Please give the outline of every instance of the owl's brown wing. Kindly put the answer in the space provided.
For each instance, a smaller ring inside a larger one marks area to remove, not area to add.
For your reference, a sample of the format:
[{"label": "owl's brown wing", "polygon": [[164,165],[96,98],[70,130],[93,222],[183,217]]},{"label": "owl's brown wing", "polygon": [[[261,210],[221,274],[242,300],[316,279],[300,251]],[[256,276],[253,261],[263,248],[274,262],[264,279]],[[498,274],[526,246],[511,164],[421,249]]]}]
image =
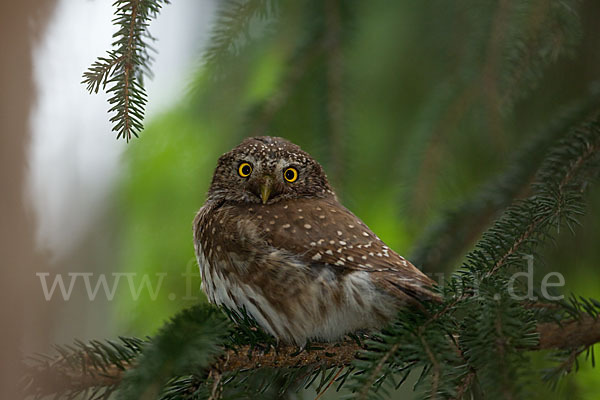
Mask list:
[{"label": "owl's brown wing", "polygon": [[300,256],[302,260],[311,265],[330,265],[342,274],[357,271],[364,271],[370,274],[371,279],[379,288],[400,299],[439,300],[439,296],[429,290],[436,283],[409,262],[392,250],[382,241],[357,217],[343,206],[333,197],[322,199],[312,199],[288,201],[269,205],[252,207],[249,211],[263,231],[264,238],[273,246],[287,250]]}]

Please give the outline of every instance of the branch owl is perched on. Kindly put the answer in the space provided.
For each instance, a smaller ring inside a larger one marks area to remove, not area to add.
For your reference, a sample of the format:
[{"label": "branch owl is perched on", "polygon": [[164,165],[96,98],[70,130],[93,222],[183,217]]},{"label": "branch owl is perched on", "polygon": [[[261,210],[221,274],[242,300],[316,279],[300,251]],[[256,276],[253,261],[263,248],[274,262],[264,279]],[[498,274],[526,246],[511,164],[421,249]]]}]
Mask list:
[{"label": "branch owl is perched on", "polygon": [[293,143],[278,137],[255,137],[247,139],[219,159],[206,201],[194,219],[194,243],[202,279],[202,287],[210,302],[236,310],[244,308],[262,327],[280,340],[302,345],[309,339],[332,341],[341,338],[344,334],[364,329],[380,328],[395,315],[398,308],[419,300],[435,299],[437,295],[426,289],[434,283],[415,267],[388,247],[357,217],[338,202],[319,163]]}]

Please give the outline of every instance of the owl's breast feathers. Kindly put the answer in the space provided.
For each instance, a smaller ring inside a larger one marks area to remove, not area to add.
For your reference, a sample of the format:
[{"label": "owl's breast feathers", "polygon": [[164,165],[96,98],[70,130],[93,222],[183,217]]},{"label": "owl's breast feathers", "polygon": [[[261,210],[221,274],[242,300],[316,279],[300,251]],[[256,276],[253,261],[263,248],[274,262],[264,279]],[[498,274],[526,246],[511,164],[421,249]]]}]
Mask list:
[{"label": "owl's breast feathers", "polygon": [[[213,265],[219,265],[225,274],[241,274],[251,281],[262,280],[256,284],[267,285],[274,293],[276,302],[279,294],[284,298],[293,295],[290,291],[294,283],[306,275],[308,269],[319,271],[327,265],[338,275],[346,275],[355,272],[366,272],[374,286],[404,303],[426,300],[440,301],[439,295],[430,290],[435,283],[409,262],[388,247],[357,217],[343,206],[332,196],[324,199],[299,199],[267,205],[208,205],[201,209],[194,221],[195,241],[201,244],[206,258]],[[284,264],[292,268],[282,268]]]}]

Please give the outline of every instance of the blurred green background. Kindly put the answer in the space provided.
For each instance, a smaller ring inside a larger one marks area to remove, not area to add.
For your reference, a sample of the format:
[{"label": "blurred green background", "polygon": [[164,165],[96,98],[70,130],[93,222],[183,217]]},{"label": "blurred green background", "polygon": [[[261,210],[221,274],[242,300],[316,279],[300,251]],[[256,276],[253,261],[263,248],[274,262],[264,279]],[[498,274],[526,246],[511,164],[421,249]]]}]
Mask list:
[{"label": "blurred green background", "polygon": [[[590,96],[590,89],[600,76],[600,1],[541,0],[501,1],[349,1],[247,2],[257,7],[235,18],[221,16],[216,25],[230,29],[216,31],[207,51],[207,66],[199,69],[184,101],[147,123],[144,133],[129,146],[117,198],[120,227],[117,270],[147,274],[154,283],[158,274],[166,274],[155,300],[145,290],[136,301],[127,295],[119,298],[113,313],[121,334],[151,335],[171,314],[205,298],[200,291],[190,223],[203,202],[217,158],[249,135],[282,136],[300,145],[323,164],[342,202],[369,225],[393,249],[410,258],[429,228],[480,191],[482,186],[509,167],[518,148],[544,129],[567,107]],[[543,259],[535,261],[536,275],[559,270],[566,278],[564,292],[600,298],[600,189],[591,189],[587,213],[574,235],[565,230],[555,244],[547,243]],[[583,371],[562,381],[558,395],[541,386],[534,398],[600,399],[600,373],[585,363]],[[460,259],[494,218],[482,220],[478,235],[465,241],[465,247],[457,259],[445,260],[437,265],[423,265],[428,273],[447,273],[460,266]]]}]

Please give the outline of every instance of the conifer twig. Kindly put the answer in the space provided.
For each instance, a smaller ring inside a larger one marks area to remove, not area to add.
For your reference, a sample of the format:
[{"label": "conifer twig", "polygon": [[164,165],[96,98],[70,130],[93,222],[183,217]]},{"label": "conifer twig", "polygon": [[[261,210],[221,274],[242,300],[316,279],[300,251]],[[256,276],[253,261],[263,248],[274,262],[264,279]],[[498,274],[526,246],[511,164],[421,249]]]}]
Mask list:
[{"label": "conifer twig", "polygon": [[[544,221],[557,216],[562,211],[561,207],[556,207],[553,213],[549,216],[538,217],[532,220],[529,225],[517,239],[508,251],[503,254],[503,255],[486,274],[486,276],[490,276],[497,272],[505,263],[507,259],[517,251],[519,247],[529,239],[537,230],[537,226]],[[571,183],[572,179],[576,176],[576,173],[584,163],[596,154],[597,154],[600,148],[600,135],[594,142],[586,144],[586,148],[584,152],[577,157],[575,161],[570,164],[558,186],[558,190],[561,194],[566,186]]]},{"label": "conifer twig", "polygon": [[117,138],[124,137],[128,142],[132,136],[136,137],[143,128],[144,109],[147,101],[145,89],[143,83],[143,75],[151,76],[150,67],[151,58],[149,52],[150,47],[143,39],[153,39],[148,32],[148,22],[157,15],[163,4],[168,4],[170,0],[118,0],[113,4],[116,8],[114,23],[120,28],[114,35],[115,40],[112,44],[113,50],[109,50],[107,56],[98,58],[83,75],[83,82],[90,93],[97,93],[100,87],[112,96],[108,100],[112,106],[108,111],[115,114],[109,119],[113,124],[113,131],[117,131]]},{"label": "conifer twig", "polygon": [[431,394],[430,398],[433,399],[437,398],[437,394],[439,385],[440,377],[440,366],[438,361],[427,342],[423,334],[423,327],[420,327],[418,331],[418,336],[430,362],[432,366],[433,370],[432,382],[431,387]]},{"label": "conifer twig", "polygon": [[426,271],[443,271],[453,266],[456,259],[480,237],[481,233],[499,213],[517,199],[525,198],[531,194],[531,185],[548,149],[558,140],[570,132],[570,128],[578,121],[590,119],[591,115],[600,107],[600,95],[597,90],[592,90],[590,97],[564,108],[559,117],[544,126],[532,135],[532,138],[522,145],[507,162],[505,170],[467,199],[458,207],[447,211],[444,216],[429,227],[418,243],[410,258],[412,262]]},{"label": "conifer twig", "polygon": [[[274,351],[264,352],[253,346],[248,345],[228,350],[212,364],[207,373],[220,374],[237,371],[255,370],[261,368],[297,368],[311,366],[319,366],[327,368],[349,366],[363,348],[353,340],[339,343],[318,343],[318,348],[298,353],[297,346],[281,345]],[[540,323],[537,327],[539,342],[535,347],[522,349],[522,351],[559,349],[581,349],[600,342],[600,316],[595,318],[584,314],[580,319],[575,319],[559,322]],[[124,364],[125,368],[114,366],[102,370],[90,364],[83,369],[53,368],[41,370],[32,369],[32,374],[38,375],[43,373],[45,378],[42,382],[54,384],[44,392],[48,394],[59,389],[59,384],[61,390],[80,391],[93,388],[118,385],[122,381],[125,371],[131,368],[132,364]],[[382,360],[379,370],[401,345],[396,343]]]}]

